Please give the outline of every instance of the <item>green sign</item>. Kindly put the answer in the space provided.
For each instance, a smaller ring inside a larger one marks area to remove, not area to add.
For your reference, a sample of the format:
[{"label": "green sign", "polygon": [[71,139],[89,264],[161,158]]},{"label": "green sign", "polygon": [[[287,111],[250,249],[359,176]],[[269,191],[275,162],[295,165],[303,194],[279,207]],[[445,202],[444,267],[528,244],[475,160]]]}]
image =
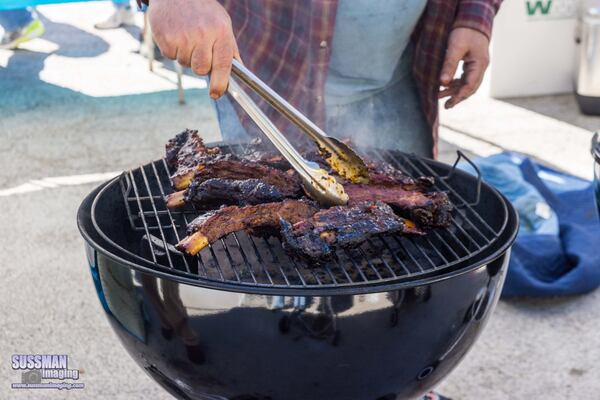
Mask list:
[{"label": "green sign", "polygon": [[545,16],[549,14],[551,9],[552,4],[553,0],[537,0],[531,1],[527,0],[526,4],[528,16],[532,17],[537,16]]}]

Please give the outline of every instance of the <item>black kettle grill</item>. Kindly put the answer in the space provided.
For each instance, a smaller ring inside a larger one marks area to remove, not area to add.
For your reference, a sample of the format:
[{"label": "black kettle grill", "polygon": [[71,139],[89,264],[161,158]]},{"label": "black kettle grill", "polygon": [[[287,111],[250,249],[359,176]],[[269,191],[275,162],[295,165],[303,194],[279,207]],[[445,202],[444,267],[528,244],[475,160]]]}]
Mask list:
[{"label": "black kettle grill", "polygon": [[[163,159],[143,166],[98,187],[83,202],[78,213],[78,225],[85,240],[88,261],[99,299],[115,332],[131,356],[155,380],[179,399],[257,400],[354,400],[413,399],[423,395],[447,375],[467,353],[484,327],[498,299],[506,273],[510,248],[519,227],[516,212],[504,197],[481,180],[451,166],[397,152],[370,151],[367,156],[384,159],[412,176],[436,176],[436,189],[447,192],[456,209],[450,228],[431,231],[426,237],[382,236],[370,239],[357,248],[338,251],[334,260],[318,268],[287,257],[278,238],[254,237],[239,231],[203,250],[197,257],[186,257],[172,246],[183,236],[187,223],[197,215],[167,209],[163,199],[170,190],[169,169]],[[240,152],[239,147],[223,145],[223,151]]]}]

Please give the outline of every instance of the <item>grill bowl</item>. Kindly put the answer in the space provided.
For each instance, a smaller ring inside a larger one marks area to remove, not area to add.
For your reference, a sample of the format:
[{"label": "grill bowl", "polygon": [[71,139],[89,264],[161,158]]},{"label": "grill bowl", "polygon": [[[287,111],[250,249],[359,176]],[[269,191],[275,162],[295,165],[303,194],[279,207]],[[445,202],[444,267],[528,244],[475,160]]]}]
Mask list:
[{"label": "grill bowl", "polygon": [[115,238],[127,231],[127,224],[113,223],[111,232],[99,233],[94,224],[93,205],[112,204],[112,221],[122,221],[122,199],[114,181],[103,185],[88,196],[79,210],[78,223],[86,242],[88,261],[99,298],[111,325],[128,352],[149,375],[178,398],[189,399],[270,400],[321,399],[405,399],[416,398],[434,386],[453,369],[478,337],[498,299],[506,272],[509,250],[518,226],[515,210],[505,202],[507,213],[506,225],[492,246],[473,257],[441,271],[373,285],[339,288],[268,288],[189,278],[183,275],[162,270],[152,263],[116,246],[104,237]]}]

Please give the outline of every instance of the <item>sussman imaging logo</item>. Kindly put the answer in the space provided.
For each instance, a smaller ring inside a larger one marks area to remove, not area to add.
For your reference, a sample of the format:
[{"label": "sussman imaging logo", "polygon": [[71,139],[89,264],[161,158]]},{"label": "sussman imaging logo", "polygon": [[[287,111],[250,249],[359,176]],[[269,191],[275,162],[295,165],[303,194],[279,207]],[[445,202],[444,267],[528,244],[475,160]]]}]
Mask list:
[{"label": "sussman imaging logo", "polygon": [[[65,380],[75,381],[79,380],[80,373],[78,369],[68,369],[68,356],[59,354],[17,354],[11,356],[11,365],[13,370],[21,370],[21,383],[12,383],[11,387],[14,389],[41,389],[45,388],[54,389],[83,389],[85,385],[80,382],[69,382]],[[41,382],[46,379],[53,379],[58,381]]]}]

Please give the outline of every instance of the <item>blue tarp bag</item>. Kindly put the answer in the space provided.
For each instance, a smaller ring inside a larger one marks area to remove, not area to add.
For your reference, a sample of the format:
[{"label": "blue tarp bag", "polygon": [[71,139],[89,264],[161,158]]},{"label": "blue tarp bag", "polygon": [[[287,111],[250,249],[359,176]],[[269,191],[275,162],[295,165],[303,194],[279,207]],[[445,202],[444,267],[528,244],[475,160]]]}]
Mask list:
[{"label": "blue tarp bag", "polygon": [[[508,273],[502,296],[506,297],[519,296],[539,296],[570,295],[588,292],[600,286],[600,222],[596,205],[593,186],[590,182],[538,165],[526,157],[509,153],[503,153],[474,161],[482,171],[483,179],[497,188],[516,206],[521,219],[520,232],[513,246]],[[470,166],[462,166],[466,170],[470,170]]]}]

